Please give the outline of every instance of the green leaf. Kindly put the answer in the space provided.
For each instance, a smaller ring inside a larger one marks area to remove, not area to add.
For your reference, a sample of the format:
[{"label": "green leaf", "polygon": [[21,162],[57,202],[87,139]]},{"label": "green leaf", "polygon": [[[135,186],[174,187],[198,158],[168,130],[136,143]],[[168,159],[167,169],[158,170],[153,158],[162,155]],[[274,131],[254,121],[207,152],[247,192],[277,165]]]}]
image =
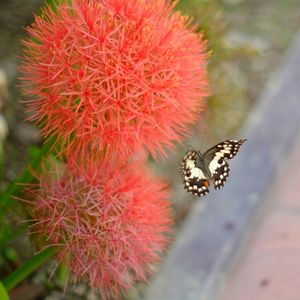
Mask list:
[{"label": "green leaf", "polygon": [[9,183],[6,189],[1,193],[0,198],[0,218],[5,212],[5,208],[7,208],[11,206],[17,201],[13,199],[12,196],[17,194],[21,192],[23,190],[24,184],[32,182],[34,179],[34,177],[30,171],[30,169],[34,169],[33,170],[37,169],[39,165],[42,158],[47,154],[48,154],[53,145],[53,141],[49,141],[49,142],[43,145],[39,152],[35,151],[34,156],[30,161],[29,164],[29,168],[26,168],[13,182]]},{"label": "green leaf", "polygon": [[13,240],[26,231],[27,226],[26,224],[22,224],[20,225],[16,228],[10,228],[8,224],[0,224],[0,248],[1,248],[7,243]]},{"label": "green leaf", "polygon": [[2,255],[4,259],[8,261],[15,262],[19,259],[19,256],[16,250],[12,247],[5,247],[1,248]]},{"label": "green leaf", "polygon": [[30,145],[28,148],[27,153],[28,151],[29,160],[31,161],[35,159],[37,157],[38,157],[41,150],[42,149],[38,147],[33,145]]},{"label": "green leaf", "polygon": [[[37,254],[32,257],[20,266],[19,268],[9,275],[3,280],[2,281],[3,285],[6,289],[8,291],[12,290],[16,285],[20,283],[30,274],[36,270],[44,263],[51,258],[54,253],[54,249],[51,247],[49,247]],[[2,300],[1,296],[0,299]]]},{"label": "green leaf", "polygon": [[69,270],[66,264],[61,263],[57,269],[57,276],[58,284],[62,287],[64,287],[66,281],[67,281],[69,274]]},{"label": "green leaf", "polygon": [[6,290],[1,282],[0,283],[0,299],[3,300],[9,300],[9,297]]},{"label": "green leaf", "polygon": [[0,139],[0,182],[3,178],[3,169],[4,157],[3,144],[3,143]]},{"label": "green leaf", "polygon": [[50,6],[55,13],[57,11],[57,7],[61,4],[68,2],[70,4],[73,2],[70,0],[46,0],[46,2],[45,0],[46,4],[50,5]]}]

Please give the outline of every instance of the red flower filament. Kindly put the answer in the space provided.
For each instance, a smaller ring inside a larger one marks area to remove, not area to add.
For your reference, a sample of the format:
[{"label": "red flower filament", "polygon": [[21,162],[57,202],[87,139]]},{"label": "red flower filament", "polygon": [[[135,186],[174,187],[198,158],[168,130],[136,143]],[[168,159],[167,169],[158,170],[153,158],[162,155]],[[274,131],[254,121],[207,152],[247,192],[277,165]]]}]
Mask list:
[{"label": "red flower filament", "polygon": [[33,209],[34,224],[31,231],[44,233],[47,239],[46,244],[56,248],[58,262],[67,261],[72,273],[77,281],[85,277],[89,279],[89,284],[94,288],[98,288],[103,297],[107,298],[112,293],[116,298],[118,293],[127,289],[138,279],[146,279],[150,272],[149,266],[159,260],[158,252],[164,249],[168,239],[165,234],[171,230],[171,217],[168,199],[169,195],[164,182],[150,175],[145,167],[136,165],[120,167],[113,166],[103,161],[96,166],[89,168],[85,171],[79,167],[69,164],[63,172],[57,170],[45,173],[39,176],[40,183],[38,188],[31,187],[28,191],[34,196]]},{"label": "red flower filament", "polygon": [[66,154],[79,154],[83,156],[88,152],[98,155],[127,158],[139,152],[144,154],[146,149],[154,156],[158,153],[165,154],[165,149],[173,147],[188,131],[188,125],[194,123],[203,107],[203,98],[207,93],[206,63],[205,44],[200,36],[193,32],[195,28],[190,28],[188,19],[177,13],[172,15],[170,2],[162,0],[106,0],[101,1],[73,0],[71,4],[60,4],[55,12],[49,7],[45,9],[42,16],[35,18],[35,22],[28,28],[29,38],[26,42],[22,68],[24,89],[31,99],[27,101],[27,109],[31,113],[30,119],[40,126],[42,134],[46,137],[54,136]]}]

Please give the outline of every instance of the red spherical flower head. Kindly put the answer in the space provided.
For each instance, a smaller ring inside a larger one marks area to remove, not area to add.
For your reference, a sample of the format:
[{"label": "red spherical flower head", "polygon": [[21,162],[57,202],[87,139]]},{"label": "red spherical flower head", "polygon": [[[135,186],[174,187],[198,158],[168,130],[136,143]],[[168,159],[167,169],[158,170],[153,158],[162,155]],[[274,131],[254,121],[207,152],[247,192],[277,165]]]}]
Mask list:
[{"label": "red spherical flower head", "polygon": [[55,12],[49,7],[45,9],[41,17],[36,17],[35,22],[28,28],[29,38],[24,42],[25,50],[21,70],[23,74],[22,78],[25,91],[32,99],[27,101],[27,109],[31,114],[30,119],[40,126],[42,134],[46,137],[56,136],[64,152],[84,155],[88,152],[103,153],[107,156],[126,158],[139,152],[144,154],[146,149],[154,156],[158,153],[164,154],[166,148],[172,148],[188,131],[188,125],[195,122],[199,113],[204,107],[203,97],[207,95],[207,85],[205,43],[201,35],[194,33],[195,27],[189,27],[190,21],[178,13],[171,14],[173,6],[169,0],[85,0],[73,0],[71,4],[60,4]]},{"label": "red spherical flower head", "polygon": [[159,258],[159,252],[165,248],[169,238],[165,234],[171,231],[171,211],[168,199],[169,195],[165,182],[149,174],[147,167],[137,163],[121,167],[103,161],[84,170],[70,163],[63,168],[59,167],[43,172],[39,177],[39,186],[28,190],[34,199],[32,208],[33,220],[32,231],[45,235],[47,246],[53,246],[56,250],[58,262],[67,261],[71,272],[75,276],[75,280],[87,278],[92,287],[98,288],[103,297],[107,298],[112,294],[116,298],[119,292],[131,287],[135,280],[146,279],[150,272],[150,265],[157,262]]}]

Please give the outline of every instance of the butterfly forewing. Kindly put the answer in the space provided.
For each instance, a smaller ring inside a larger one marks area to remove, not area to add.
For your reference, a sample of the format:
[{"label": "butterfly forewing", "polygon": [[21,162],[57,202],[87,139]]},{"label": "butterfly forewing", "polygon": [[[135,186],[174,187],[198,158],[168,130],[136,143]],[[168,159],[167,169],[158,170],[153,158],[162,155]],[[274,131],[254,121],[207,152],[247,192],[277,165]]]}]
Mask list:
[{"label": "butterfly forewing", "polygon": [[203,155],[205,159],[210,160],[215,159],[213,158],[229,159],[233,158],[238,152],[240,147],[246,140],[247,139],[243,139],[241,140],[227,140],[222,142],[207,150]]},{"label": "butterfly forewing", "polygon": [[181,172],[184,177],[184,188],[189,192],[199,196],[208,194],[209,180],[213,181],[215,189],[220,189],[224,184],[229,174],[230,169],[229,165],[226,161],[226,159],[231,159],[236,155],[240,147],[246,140],[242,139],[243,140],[227,140],[216,145],[208,150],[202,155],[198,152],[193,150],[189,151],[181,162]]},{"label": "butterfly forewing", "polygon": [[226,180],[229,175],[230,168],[228,163],[224,160],[233,158],[238,152],[240,147],[246,140],[227,140],[220,143],[211,148],[204,153],[204,160],[208,163],[208,167],[214,182],[215,189],[219,189],[224,186]]}]

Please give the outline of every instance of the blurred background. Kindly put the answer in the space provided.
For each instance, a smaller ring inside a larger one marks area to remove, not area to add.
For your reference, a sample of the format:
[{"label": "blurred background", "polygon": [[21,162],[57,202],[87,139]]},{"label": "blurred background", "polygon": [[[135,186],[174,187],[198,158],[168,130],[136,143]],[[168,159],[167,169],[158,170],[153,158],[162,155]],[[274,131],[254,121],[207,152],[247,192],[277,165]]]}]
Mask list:
[{"label": "blurred background", "polygon": [[[174,192],[173,200],[176,225],[179,228],[188,215],[195,199],[184,191],[178,169],[179,163],[189,145],[204,150],[209,146],[227,138],[243,138],[239,132],[266,83],[280,64],[285,51],[290,45],[300,26],[300,0],[180,0],[175,8],[192,17],[200,25],[199,30],[203,31],[208,43],[208,49],[211,53],[208,67],[211,95],[208,99],[208,108],[201,120],[193,129],[193,137],[184,144],[178,147],[178,152],[172,154],[158,166],[153,160],[151,163],[156,172],[169,178]],[[25,121],[21,90],[18,86],[18,66],[21,50],[20,39],[25,37],[24,27],[33,22],[33,14],[39,14],[44,1],[40,0],[0,0],[0,166],[1,190],[14,179],[26,165],[28,158],[28,147],[32,145],[39,146],[42,142],[37,130],[30,124]],[[21,299],[25,300],[44,299],[48,300],[61,299],[96,299],[83,283],[63,294],[63,270],[59,270],[49,282],[48,279],[53,267],[51,262],[27,279],[25,283],[14,290],[11,299]],[[5,277],[35,251],[25,236],[20,236],[4,246],[0,240],[0,278]],[[14,226],[19,221],[16,213],[7,213],[1,221],[1,227]],[[124,299],[140,299],[144,293],[146,286],[141,282]],[[262,281],[261,285],[269,285],[268,281]],[[14,207],[16,212],[22,207]]]}]

